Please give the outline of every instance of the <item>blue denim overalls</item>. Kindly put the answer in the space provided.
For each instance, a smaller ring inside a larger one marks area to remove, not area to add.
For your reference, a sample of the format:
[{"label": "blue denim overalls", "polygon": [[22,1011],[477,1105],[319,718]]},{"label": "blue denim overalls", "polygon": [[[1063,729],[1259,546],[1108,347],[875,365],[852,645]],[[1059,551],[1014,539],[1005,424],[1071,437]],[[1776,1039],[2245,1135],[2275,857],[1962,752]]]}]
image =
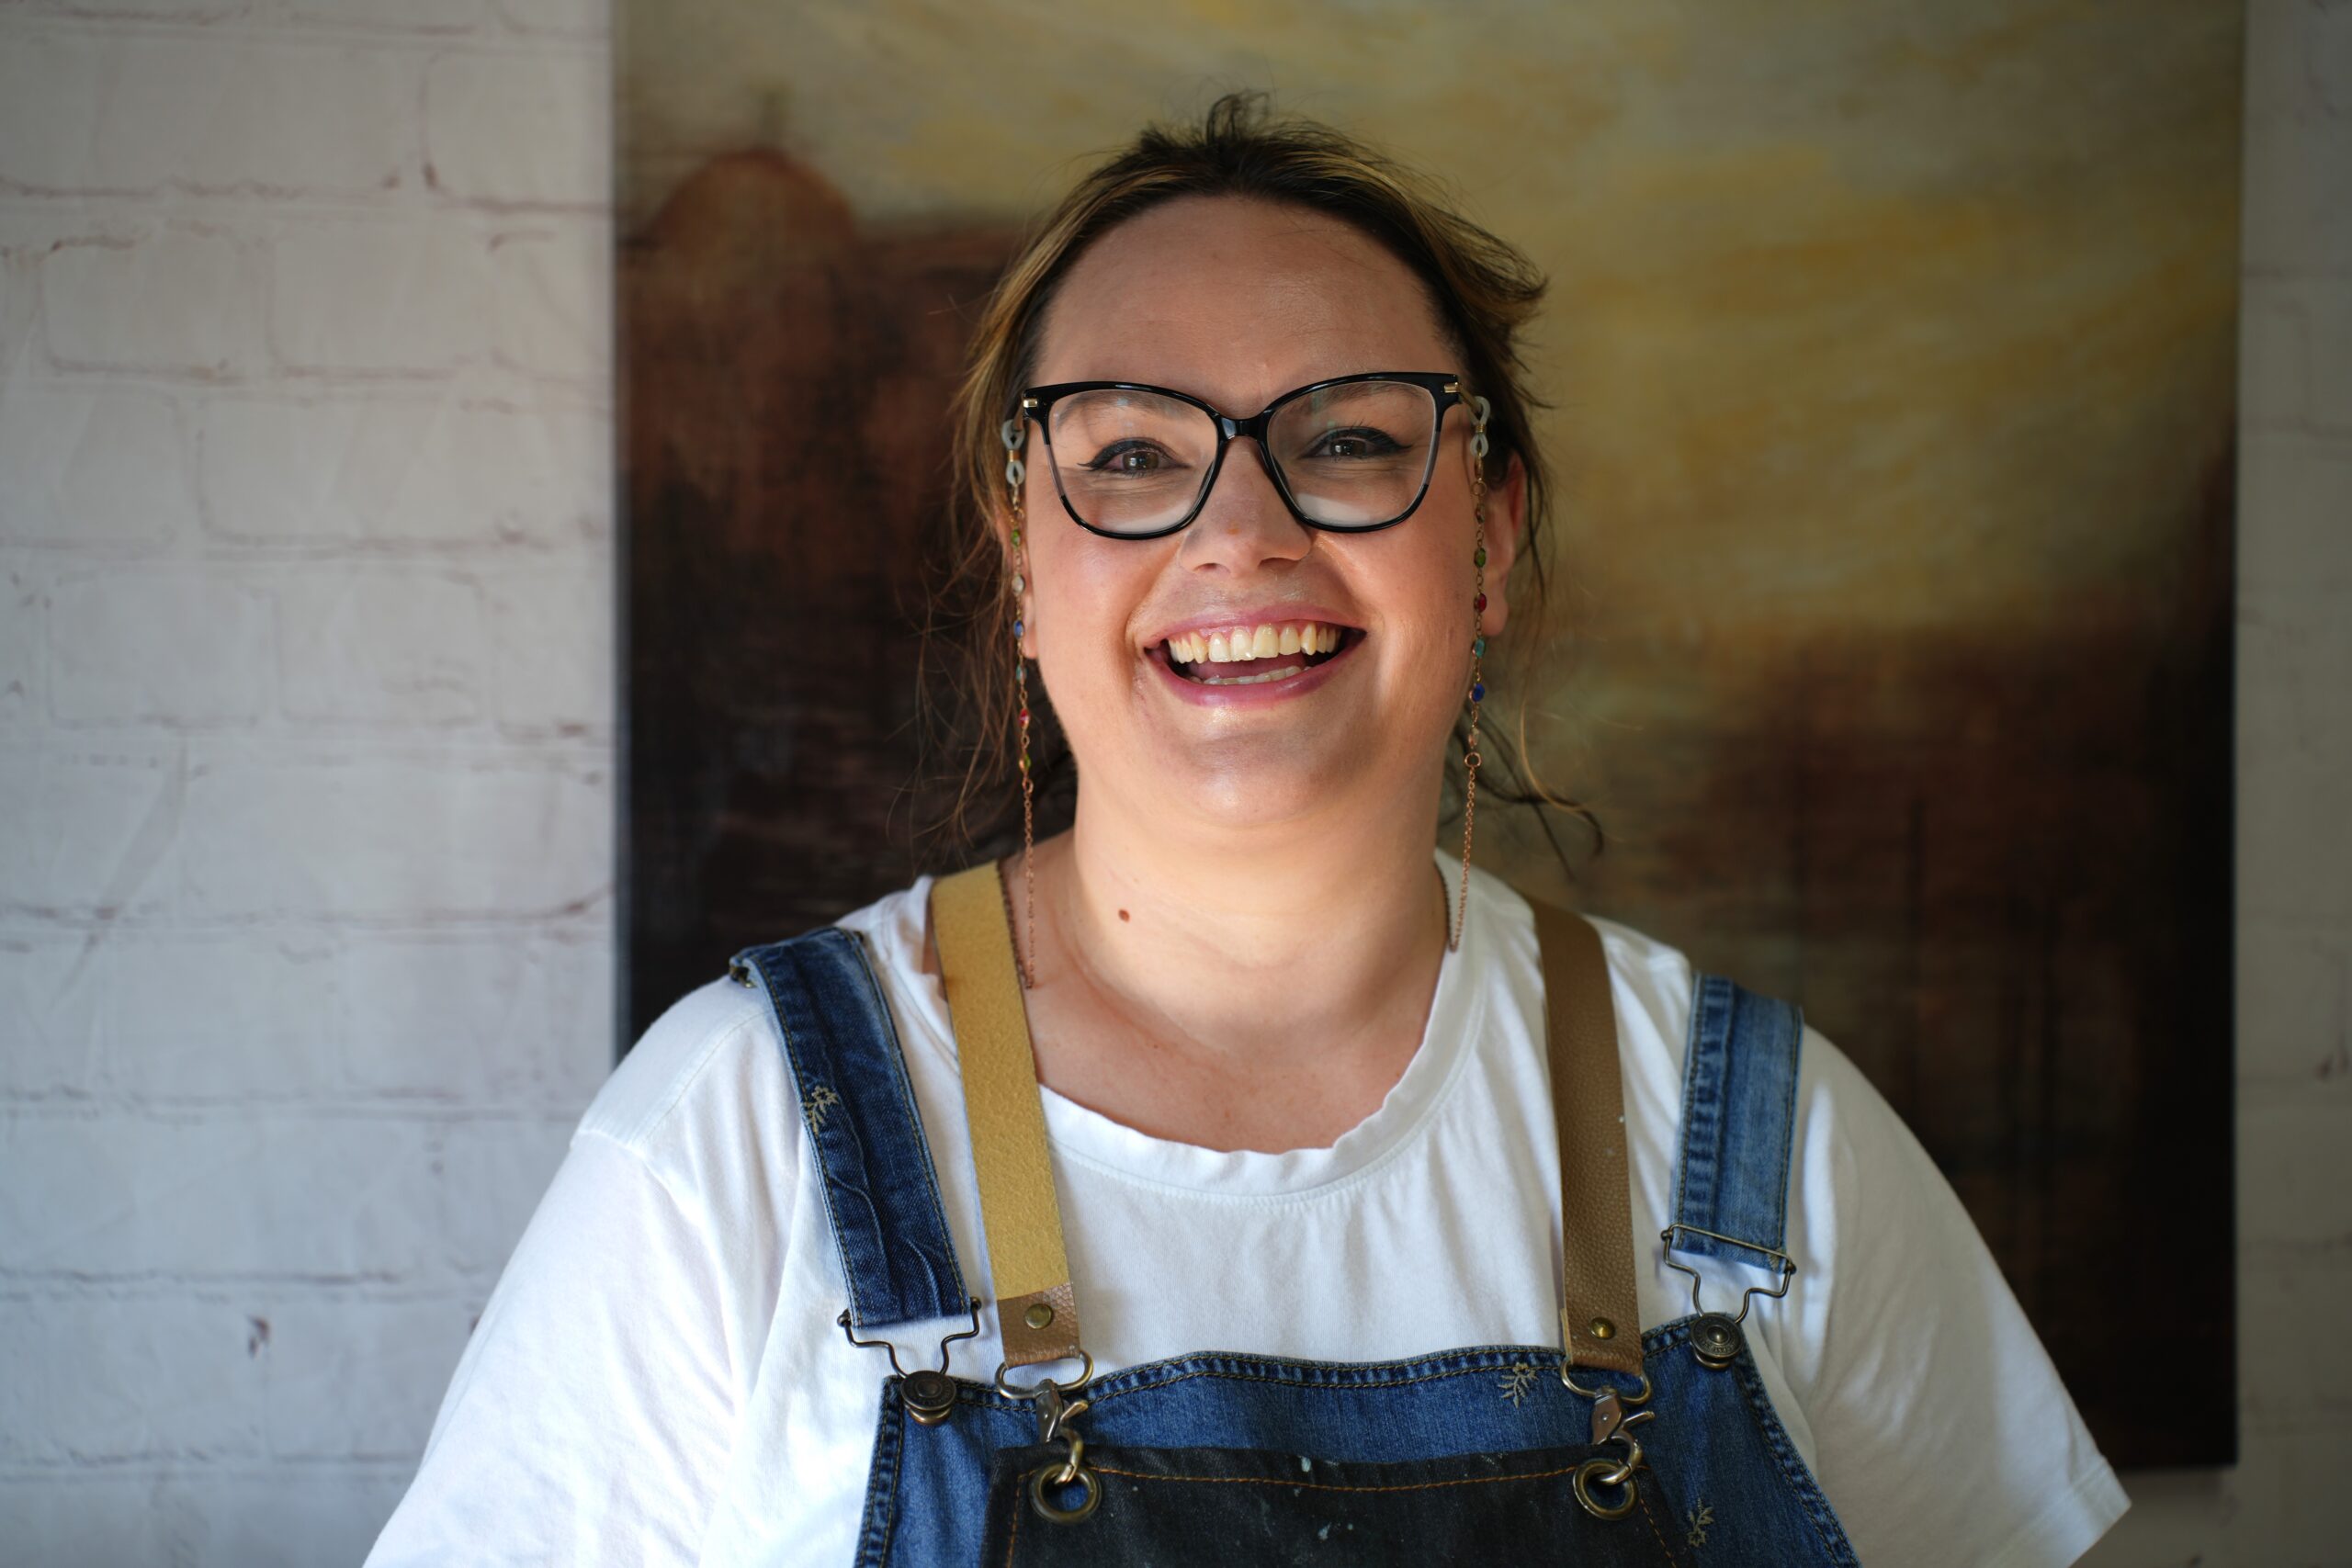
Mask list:
[{"label": "blue denim overalls", "polygon": [[[1562,1348],[1490,1345],[1381,1363],[1302,1362],[1220,1350],[1185,1354],[1096,1376],[1080,1337],[1000,876],[986,864],[933,885],[933,924],[958,1045],[1005,1361],[988,1384],[923,1367],[882,1379],[858,1564],[1563,1562],[1580,1564],[1854,1564],[1852,1548],[1769,1402],[1738,1325],[1754,1295],[1784,1295],[1795,1269],[1782,1250],[1800,1027],[1794,1009],[1702,976],[1694,998],[1668,1262],[1692,1276],[1692,1314],[1637,1335],[1614,1010],[1598,935],[1587,921],[1537,904],[1564,1189]],[[803,1106],[846,1286],[845,1334],[946,1319],[946,1341],[976,1335],[979,1304],[965,1289],[893,1023],[858,937],[830,928],[738,954],[730,972],[769,998]],[[1674,1253],[1757,1267],[1770,1283],[1746,1290],[1736,1316],[1699,1310],[1698,1277]],[[1067,1360],[1077,1375],[1018,1384],[1009,1370]]]}]

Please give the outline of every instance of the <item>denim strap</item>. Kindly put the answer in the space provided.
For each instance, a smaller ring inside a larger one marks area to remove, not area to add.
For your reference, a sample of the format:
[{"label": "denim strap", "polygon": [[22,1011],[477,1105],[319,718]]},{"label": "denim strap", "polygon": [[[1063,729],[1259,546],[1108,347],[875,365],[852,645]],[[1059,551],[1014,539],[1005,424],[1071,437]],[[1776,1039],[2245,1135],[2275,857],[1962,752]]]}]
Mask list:
[{"label": "denim strap", "polygon": [[936,1179],[893,1021],[861,940],[847,931],[831,926],[786,942],[744,949],[729,966],[738,982],[763,989],[773,1011],[822,1179],[820,1190],[840,1257],[853,1325],[866,1328],[967,1314],[968,1301],[939,1197]]},{"label": "denim strap", "polygon": [[[1771,1268],[1785,1247],[1785,1217],[1803,1021],[1797,1007],[1747,990],[1724,976],[1702,975],[1696,981],[1682,1107],[1675,1219],[1683,1229],[1672,1240],[1673,1248],[1703,1257],[1729,1257]],[[1713,1236],[1734,1238],[1729,1247]]]}]

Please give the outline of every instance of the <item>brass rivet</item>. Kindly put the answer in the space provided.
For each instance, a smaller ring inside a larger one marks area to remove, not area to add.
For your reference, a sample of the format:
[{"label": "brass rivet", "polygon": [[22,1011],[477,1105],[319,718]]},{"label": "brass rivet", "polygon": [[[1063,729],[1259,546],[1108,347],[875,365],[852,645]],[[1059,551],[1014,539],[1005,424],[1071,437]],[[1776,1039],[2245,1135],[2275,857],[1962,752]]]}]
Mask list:
[{"label": "brass rivet", "polygon": [[1052,1323],[1055,1315],[1053,1308],[1045,1303],[1038,1303],[1029,1306],[1024,1314],[1024,1321],[1031,1329],[1043,1329]]},{"label": "brass rivet", "polygon": [[1596,1339],[1606,1340],[1612,1338],[1616,1331],[1612,1321],[1605,1317],[1595,1317],[1589,1325],[1589,1334]]}]

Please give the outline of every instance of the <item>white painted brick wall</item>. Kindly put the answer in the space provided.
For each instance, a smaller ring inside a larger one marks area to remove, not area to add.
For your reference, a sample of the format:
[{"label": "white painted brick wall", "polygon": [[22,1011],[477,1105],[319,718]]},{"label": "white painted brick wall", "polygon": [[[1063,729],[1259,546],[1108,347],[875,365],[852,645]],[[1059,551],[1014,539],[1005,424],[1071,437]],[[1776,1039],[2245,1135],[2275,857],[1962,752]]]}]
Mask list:
[{"label": "white painted brick wall", "polygon": [[18,368],[0,382],[0,539],[56,545],[150,544],[194,534],[197,519],[187,443],[174,400],[134,385],[66,387]]},{"label": "white painted brick wall", "polygon": [[488,231],[477,214],[456,210],[421,210],[413,215],[379,214],[285,225],[276,235],[272,254],[271,339],[288,369],[367,376],[444,374],[481,361],[494,330]]},{"label": "white painted brick wall", "polygon": [[[481,587],[467,573],[352,568],[336,562],[304,568],[288,581],[281,604],[279,648],[285,662],[285,710],[289,718],[360,725],[451,725],[480,719],[488,707],[487,634]],[[414,635],[421,624],[436,628],[430,640]]]},{"label": "white painted brick wall", "polygon": [[404,1485],[474,1316],[611,1058],[613,739],[608,23],[604,0],[501,8],[481,0],[12,0],[0,5],[0,1561],[34,1563],[318,1564],[356,1562]]},{"label": "white painted brick wall", "polygon": [[[13,0],[0,10],[0,1540],[29,1563],[321,1564],[356,1561],[398,1495],[478,1306],[609,1058],[612,604],[605,0]],[[2342,1562],[2352,1533],[2352,1367],[2332,1328],[2352,1293],[2352,0],[2253,0],[2249,62],[2241,535],[2240,1323],[2246,1462],[2231,1473],[2132,1477],[2139,1506],[2094,1559],[2105,1568]]]},{"label": "white painted brick wall", "polygon": [[220,379],[262,370],[262,246],[253,238],[208,222],[181,220],[143,226],[134,231],[65,241],[48,254],[40,270],[42,318],[51,361],[58,368],[138,372],[191,379]]},{"label": "white painted brick wall", "polygon": [[50,716],[60,727],[140,723],[201,727],[257,721],[270,701],[275,674],[270,600],[239,571],[220,570],[208,563],[163,562],[70,571],[56,577],[48,594]]}]

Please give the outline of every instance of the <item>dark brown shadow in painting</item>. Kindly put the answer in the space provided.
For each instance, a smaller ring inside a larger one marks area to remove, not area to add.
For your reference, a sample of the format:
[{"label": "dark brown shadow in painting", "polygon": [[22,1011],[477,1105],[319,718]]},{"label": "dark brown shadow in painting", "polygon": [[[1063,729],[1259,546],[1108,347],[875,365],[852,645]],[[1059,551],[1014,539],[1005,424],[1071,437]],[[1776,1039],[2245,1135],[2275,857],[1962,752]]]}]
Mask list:
[{"label": "dark brown shadow in painting", "polygon": [[809,169],[771,151],[718,158],[686,182],[622,252],[619,280],[625,395],[627,816],[622,848],[628,929],[624,1014],[632,1040],[669,1002],[718,974],[740,946],[819,925],[910,881],[918,867],[920,825],[937,815],[944,783],[918,781],[919,671],[929,562],[946,547],[946,411],[973,315],[1009,255],[1012,238],[1001,231],[862,231],[843,197]]}]

